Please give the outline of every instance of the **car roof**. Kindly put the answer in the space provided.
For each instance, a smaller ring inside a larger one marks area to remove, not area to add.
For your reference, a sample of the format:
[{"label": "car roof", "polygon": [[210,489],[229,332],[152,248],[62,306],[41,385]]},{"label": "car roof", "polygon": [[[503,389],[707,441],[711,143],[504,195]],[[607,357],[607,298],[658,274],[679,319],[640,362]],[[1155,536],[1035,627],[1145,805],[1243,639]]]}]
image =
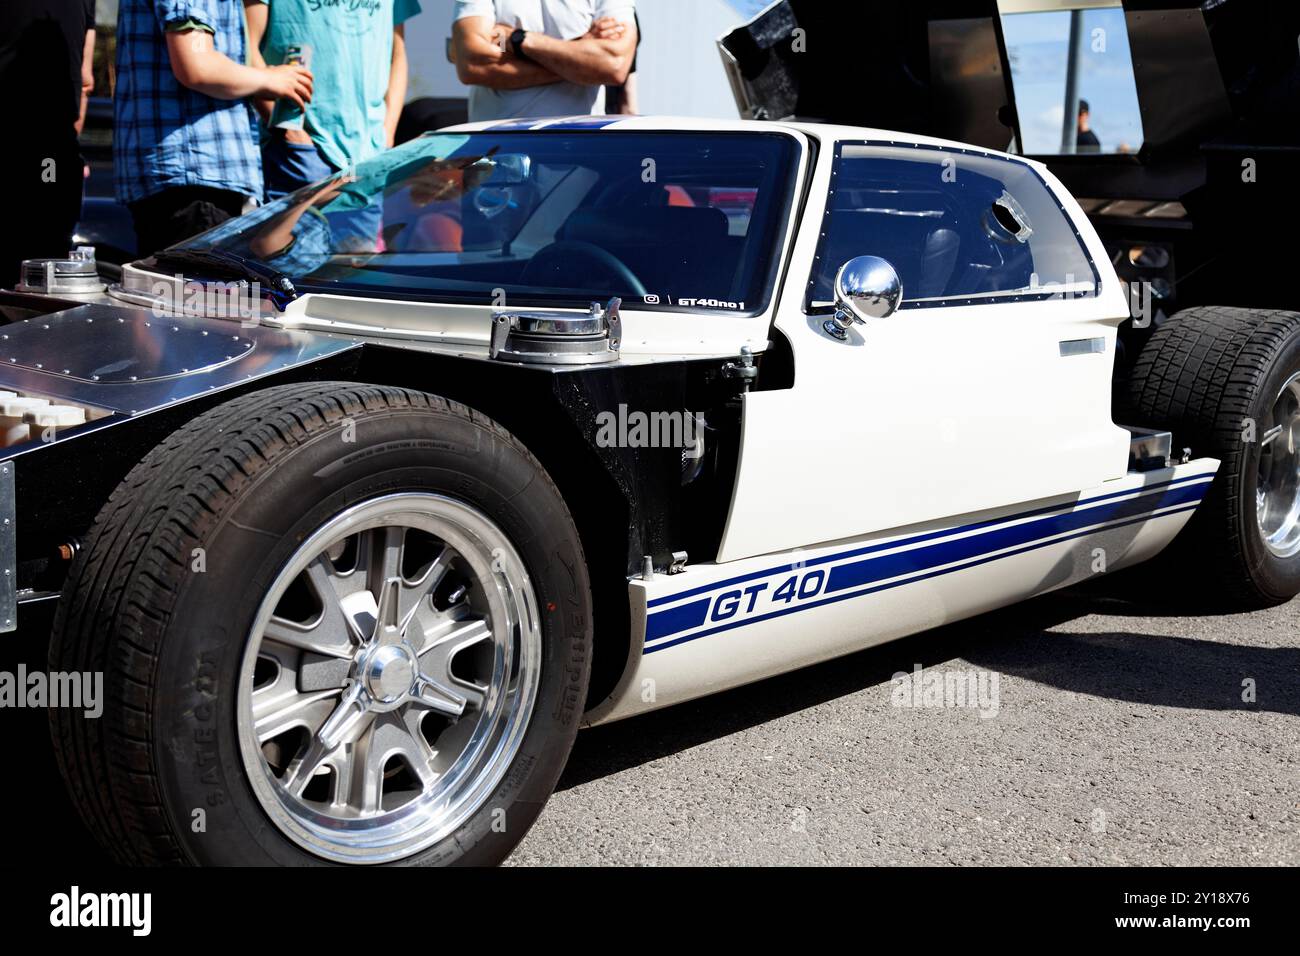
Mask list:
[{"label": "car roof", "polygon": [[765,120],[709,118],[663,115],[581,115],[566,117],[512,119],[468,123],[444,128],[438,132],[513,131],[548,130],[583,131],[621,130],[626,131],[722,131],[769,132],[774,130],[800,133],[821,142],[870,140],[913,145],[926,145],[957,150],[963,149],[1020,160],[1040,168],[1042,164],[1030,159],[949,140],[902,132],[861,127],[792,120],[769,121]]}]

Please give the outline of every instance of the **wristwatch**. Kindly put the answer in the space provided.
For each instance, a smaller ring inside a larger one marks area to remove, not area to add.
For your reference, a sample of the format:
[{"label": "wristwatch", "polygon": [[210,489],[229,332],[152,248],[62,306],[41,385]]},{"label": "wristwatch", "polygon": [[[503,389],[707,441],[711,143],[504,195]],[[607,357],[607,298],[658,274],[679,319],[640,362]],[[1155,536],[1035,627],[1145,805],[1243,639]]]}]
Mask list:
[{"label": "wristwatch", "polygon": [[527,32],[521,28],[517,28],[510,34],[510,44],[515,55],[520,58],[524,59],[528,59],[527,54],[523,51],[522,45]]}]

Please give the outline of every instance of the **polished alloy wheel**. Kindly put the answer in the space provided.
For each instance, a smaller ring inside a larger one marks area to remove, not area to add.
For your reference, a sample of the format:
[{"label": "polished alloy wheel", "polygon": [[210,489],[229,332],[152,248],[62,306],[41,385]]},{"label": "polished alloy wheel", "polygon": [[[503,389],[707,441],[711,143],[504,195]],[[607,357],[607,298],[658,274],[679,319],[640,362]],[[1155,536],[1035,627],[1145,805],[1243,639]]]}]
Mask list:
[{"label": "polished alloy wheel", "polygon": [[384,862],[405,858],[445,838],[482,806],[500,782],[519,749],[532,712],[540,675],[541,631],[533,589],[521,559],[499,528],[483,512],[442,495],[412,493],[388,495],[355,506],[331,519],[300,546],[275,580],[255,619],[239,678],[238,723],[241,757],[257,798],[280,830],[312,853],[339,862]]},{"label": "polished alloy wheel", "polygon": [[1264,544],[1277,557],[1288,558],[1300,552],[1300,372],[1290,378],[1281,390],[1272,408],[1270,425],[1260,438],[1261,449],[1256,496],[1257,521]]}]

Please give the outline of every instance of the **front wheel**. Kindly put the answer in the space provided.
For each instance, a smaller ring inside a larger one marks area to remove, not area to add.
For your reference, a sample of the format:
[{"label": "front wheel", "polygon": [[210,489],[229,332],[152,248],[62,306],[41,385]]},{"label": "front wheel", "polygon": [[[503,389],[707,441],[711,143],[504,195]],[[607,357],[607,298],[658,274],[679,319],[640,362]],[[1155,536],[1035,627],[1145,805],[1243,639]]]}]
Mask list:
[{"label": "front wheel", "polygon": [[118,858],[131,863],[498,863],[522,838],[553,789],[578,727],[589,668],[591,639],[589,583],[577,532],[558,492],[538,462],[501,427],[466,408],[421,393],[335,383],[291,386],[259,392],[215,409],[176,433],[135,468],[105,507],[72,571],[56,620],[51,669],[106,671],[108,706],[98,722],[66,709],[51,711],[56,752],[71,793],[91,828]]}]

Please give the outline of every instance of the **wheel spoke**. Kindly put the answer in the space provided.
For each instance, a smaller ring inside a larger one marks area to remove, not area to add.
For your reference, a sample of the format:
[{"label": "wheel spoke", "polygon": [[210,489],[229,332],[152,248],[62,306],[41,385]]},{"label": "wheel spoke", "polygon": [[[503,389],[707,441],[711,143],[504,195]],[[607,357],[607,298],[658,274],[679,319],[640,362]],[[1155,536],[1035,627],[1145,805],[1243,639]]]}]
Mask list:
[{"label": "wheel spoke", "polygon": [[348,804],[361,815],[372,815],[380,809],[382,797],[383,781],[383,766],[375,757],[375,752],[372,742],[359,747],[353,759]]},{"label": "wheel spoke", "polygon": [[464,713],[470,702],[469,697],[462,693],[459,688],[454,688],[422,673],[416,680],[413,703],[420,704],[448,717],[459,717]]},{"label": "wheel spoke", "polygon": [[360,681],[353,681],[345,690],[337,706],[321,726],[316,735],[328,749],[332,750],[347,739],[367,715],[367,703],[364,689]]},{"label": "wheel spoke", "polygon": [[[327,555],[320,555],[308,565],[304,572],[307,584],[321,606],[320,614],[310,623],[300,623],[273,615],[265,631],[264,636],[301,649],[328,656],[351,657],[356,648],[368,635],[357,621],[356,616],[345,609],[343,599],[354,595],[356,590],[347,588],[344,577],[340,576]],[[349,593],[341,593],[340,587]]]},{"label": "wheel spoke", "polygon": [[450,621],[426,633],[423,645],[416,647],[421,671],[416,690],[420,702],[441,713],[451,716],[459,716],[467,710],[481,710],[486,700],[487,687],[460,679],[452,673],[452,661],[459,653],[492,638],[492,632],[485,620],[474,618],[457,621]]},{"label": "wheel spoke", "polygon": [[377,595],[377,605],[375,615],[375,623],[372,640],[390,644],[400,642],[402,638],[402,622],[399,617],[400,601],[403,585],[400,577],[389,577],[380,583]]},{"label": "wheel spoke", "polygon": [[260,745],[295,727],[305,727],[313,731],[327,720],[335,706],[335,700],[338,696],[338,690],[327,690],[308,693],[299,692],[293,685],[278,681],[269,687],[253,693],[253,711],[254,731]]},{"label": "wheel spoke", "polygon": [[281,782],[286,789],[296,797],[300,797],[312,778],[325,764],[326,759],[330,753],[330,748],[326,748],[318,737],[313,737],[304,753],[293,761],[287,769]]},{"label": "wheel spoke", "polygon": [[1279,394],[1271,410],[1270,419],[1274,424],[1264,431],[1260,439],[1260,451],[1256,489],[1256,522],[1265,547],[1278,557],[1290,557],[1300,551],[1300,373],[1293,376]]},{"label": "wheel spoke", "polygon": [[332,628],[324,616],[311,624],[306,625],[273,615],[262,632],[264,638],[296,649],[330,657],[351,658],[356,648],[348,637],[348,629],[340,624]]},{"label": "wheel spoke", "polygon": [[334,777],[330,804],[333,811],[337,812],[346,810],[350,806],[354,772],[354,747],[350,744],[336,750],[327,761],[334,772]]},{"label": "wheel spoke", "polygon": [[429,564],[422,569],[416,579],[409,581],[403,580],[403,587],[400,592],[398,614],[403,632],[407,629],[424,599],[434,592],[445,578],[450,568],[451,551],[444,546]]},{"label": "wheel spoke", "polygon": [[467,647],[492,639],[492,633],[486,621],[479,618],[467,618],[462,620],[445,621],[421,635],[408,635],[424,670],[438,676],[450,673],[450,660]]},{"label": "wheel spoke", "polygon": [[366,532],[369,542],[364,542],[370,585],[376,604],[376,634],[383,630],[387,641],[399,640],[421,607],[421,602],[435,590],[445,577],[450,567],[451,550],[444,546],[412,581],[403,576],[406,528],[386,527]]},{"label": "wheel spoke", "polygon": [[351,754],[351,768],[347,802],[354,812],[363,816],[375,814],[381,810],[383,793],[385,765],[394,754],[401,752],[404,741],[409,741],[409,737],[404,728],[394,722],[390,714],[370,723],[365,733],[358,740]]},{"label": "wheel spoke", "polygon": [[313,735],[304,754],[293,762],[287,770],[282,783],[294,795],[300,795],[312,777],[340,745],[353,736],[369,717],[364,691],[359,682],[353,682],[344,691],[337,703],[327,699],[336,696],[337,692],[323,692],[317,695],[299,695],[322,698],[331,705],[328,712]]},{"label": "wheel spoke", "polygon": [[400,727],[405,739],[398,743],[403,759],[420,784],[422,789],[426,789],[432,785],[440,775],[435,763],[438,754],[425,738],[420,728],[422,713],[415,709],[409,708],[400,718]]},{"label": "wheel spoke", "polygon": [[371,591],[378,596],[381,588],[388,580],[401,577],[406,529],[398,526],[386,526],[366,532],[367,541],[362,544],[368,544],[370,587]]},{"label": "wheel spoke", "polygon": [[488,575],[484,569],[509,542],[491,520],[465,504],[434,493],[387,495],[347,508],[314,531],[287,563],[259,604],[259,630],[251,634],[240,679],[238,720],[241,754],[257,797],[283,831],[304,847],[331,860],[380,862],[404,858],[445,834],[507,771],[524,735],[539,684],[540,642],[535,601],[526,576],[515,569]]}]

